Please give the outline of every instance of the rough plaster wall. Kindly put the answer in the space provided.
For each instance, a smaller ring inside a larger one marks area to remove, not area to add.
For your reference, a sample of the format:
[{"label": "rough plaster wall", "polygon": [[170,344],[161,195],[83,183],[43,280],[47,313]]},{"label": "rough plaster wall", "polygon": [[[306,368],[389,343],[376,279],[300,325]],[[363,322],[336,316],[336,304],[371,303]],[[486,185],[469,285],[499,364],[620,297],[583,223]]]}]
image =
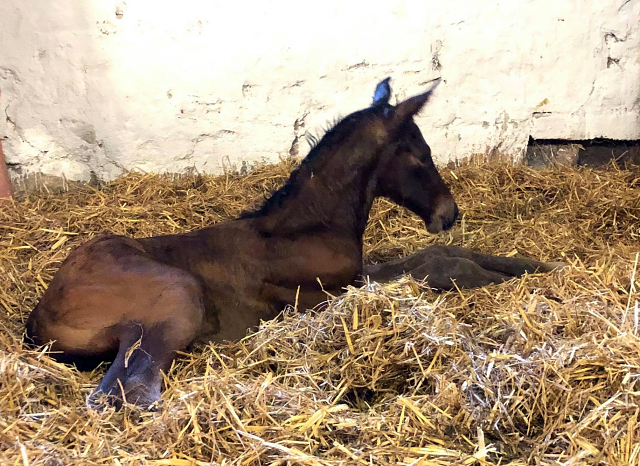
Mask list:
[{"label": "rough plaster wall", "polygon": [[86,181],[92,172],[108,180],[127,170],[219,172],[224,165],[272,159],[292,153],[306,154],[305,132],[318,130],[328,121],[369,104],[376,82],[390,74],[394,93],[401,99],[422,91],[427,80],[440,75],[445,80],[418,121],[438,161],[495,151],[521,157],[530,134],[535,138],[640,138],[640,0],[490,0],[353,2],[329,0],[318,3],[286,1],[262,2],[129,0],[2,0],[0,7],[0,84],[4,117],[0,119],[0,131],[13,175],[38,172]]}]

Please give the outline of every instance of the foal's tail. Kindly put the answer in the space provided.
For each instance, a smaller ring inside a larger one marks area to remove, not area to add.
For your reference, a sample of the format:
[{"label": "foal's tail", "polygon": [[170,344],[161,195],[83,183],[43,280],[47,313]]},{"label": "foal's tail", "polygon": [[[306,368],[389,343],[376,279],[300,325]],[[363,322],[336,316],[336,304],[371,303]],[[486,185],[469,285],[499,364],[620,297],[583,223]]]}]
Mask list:
[{"label": "foal's tail", "polygon": [[36,327],[36,317],[39,307],[39,303],[33,310],[27,320],[25,327],[25,332],[23,336],[23,345],[28,349],[34,349],[43,345],[43,343],[37,334]]}]

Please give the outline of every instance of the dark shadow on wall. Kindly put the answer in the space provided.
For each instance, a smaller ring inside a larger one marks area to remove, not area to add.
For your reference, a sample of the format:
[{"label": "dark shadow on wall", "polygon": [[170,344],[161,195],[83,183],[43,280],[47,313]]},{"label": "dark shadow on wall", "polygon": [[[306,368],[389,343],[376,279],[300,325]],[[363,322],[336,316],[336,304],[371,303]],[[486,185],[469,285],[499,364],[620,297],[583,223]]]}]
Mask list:
[{"label": "dark shadow on wall", "polygon": [[556,164],[586,166],[596,167],[606,165],[614,161],[618,166],[635,165],[640,165],[640,140],[620,140],[601,138],[586,140],[547,139],[534,139],[530,136],[524,162],[534,168]]}]

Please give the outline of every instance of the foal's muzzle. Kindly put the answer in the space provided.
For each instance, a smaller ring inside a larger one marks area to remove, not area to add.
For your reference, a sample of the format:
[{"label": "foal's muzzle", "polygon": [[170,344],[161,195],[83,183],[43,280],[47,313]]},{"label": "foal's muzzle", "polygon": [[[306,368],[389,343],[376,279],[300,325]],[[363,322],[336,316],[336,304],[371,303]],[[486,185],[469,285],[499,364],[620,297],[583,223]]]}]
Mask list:
[{"label": "foal's muzzle", "polygon": [[427,230],[431,233],[437,233],[451,229],[455,223],[459,215],[459,209],[455,201],[452,196],[448,196],[439,202],[431,217],[431,221],[429,225],[427,225]]}]

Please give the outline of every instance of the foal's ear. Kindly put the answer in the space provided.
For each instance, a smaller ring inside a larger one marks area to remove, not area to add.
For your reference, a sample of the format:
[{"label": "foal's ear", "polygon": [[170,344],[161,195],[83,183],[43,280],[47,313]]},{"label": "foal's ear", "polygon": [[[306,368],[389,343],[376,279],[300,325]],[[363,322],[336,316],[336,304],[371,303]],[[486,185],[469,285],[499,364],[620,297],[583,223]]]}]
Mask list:
[{"label": "foal's ear", "polygon": [[377,85],[374,95],[373,100],[373,105],[383,105],[388,103],[390,98],[391,93],[391,89],[389,83],[391,77],[387,77]]},{"label": "foal's ear", "polygon": [[436,78],[430,89],[423,93],[406,100],[397,105],[394,114],[395,123],[399,125],[403,123],[418,113],[426,103],[435,89],[441,81],[441,78]]}]

